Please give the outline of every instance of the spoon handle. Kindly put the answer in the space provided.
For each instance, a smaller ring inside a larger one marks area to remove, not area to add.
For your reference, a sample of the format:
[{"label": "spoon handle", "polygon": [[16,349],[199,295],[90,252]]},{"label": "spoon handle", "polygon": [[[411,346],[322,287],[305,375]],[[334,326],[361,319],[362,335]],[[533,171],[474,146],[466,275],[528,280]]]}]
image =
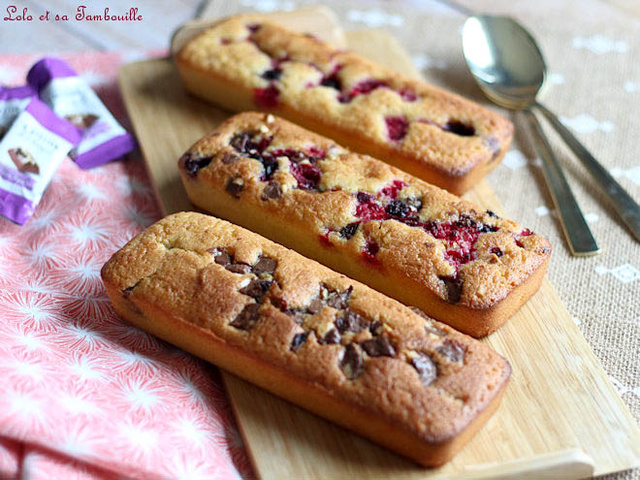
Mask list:
[{"label": "spoon handle", "polygon": [[589,228],[557,160],[541,127],[539,122],[531,110],[527,109],[524,113],[528,120],[533,131],[536,149],[542,160],[544,174],[556,208],[560,215],[561,223],[571,251],[574,256],[584,256],[595,255],[601,251]]},{"label": "spoon handle", "polygon": [[580,142],[559,120],[555,114],[554,114],[543,105],[536,103],[535,105],[545,116],[589,172],[611,203],[615,210],[637,240],[640,241],[640,206],[634,200]]}]

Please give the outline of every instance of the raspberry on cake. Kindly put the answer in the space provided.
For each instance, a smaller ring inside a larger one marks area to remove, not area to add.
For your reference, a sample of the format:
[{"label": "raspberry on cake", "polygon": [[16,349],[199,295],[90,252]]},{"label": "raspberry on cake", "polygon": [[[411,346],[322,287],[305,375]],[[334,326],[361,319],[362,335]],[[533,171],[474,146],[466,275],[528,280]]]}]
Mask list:
[{"label": "raspberry on cake", "polygon": [[177,54],[176,61],[184,86],[191,93],[235,111],[268,110],[331,138],[355,151],[372,155],[456,194],[462,194],[499,163],[510,145],[513,129],[512,123],[501,116],[477,104],[418,80],[406,77],[352,53],[338,50],[309,36],[266,23],[259,23],[240,16],[222,21],[188,42]]},{"label": "raspberry on cake", "polygon": [[449,460],[486,422],[498,406],[512,371],[508,361],[484,344],[426,317],[375,291],[253,233],[222,220],[194,212],[183,212],[163,219],[140,234],[119,251],[103,266],[102,275],[108,294],[118,314],[135,325],[260,386],[426,466],[438,466]]},{"label": "raspberry on cake", "polygon": [[192,202],[200,208],[256,231],[421,310],[465,333],[478,337],[491,333],[506,321],[539,287],[550,255],[550,246],[546,240],[514,222],[504,219],[369,156],[353,153],[320,136],[270,114],[250,112],[233,116],[183,154],[179,162],[183,183]]}]

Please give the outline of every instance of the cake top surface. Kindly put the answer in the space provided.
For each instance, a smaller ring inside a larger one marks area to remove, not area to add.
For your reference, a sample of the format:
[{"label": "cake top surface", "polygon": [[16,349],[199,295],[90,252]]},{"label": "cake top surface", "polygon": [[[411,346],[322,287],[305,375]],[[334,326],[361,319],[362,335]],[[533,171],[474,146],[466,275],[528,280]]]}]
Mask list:
[{"label": "cake top surface", "polygon": [[463,175],[479,163],[499,156],[511,138],[514,126],[504,117],[478,104],[415,79],[405,76],[348,51],[337,50],[309,35],[290,31],[276,25],[260,22],[240,16],[225,20],[188,42],[178,54],[177,61],[189,64],[200,70],[217,74],[253,91],[256,108],[276,110],[282,105],[303,111],[306,117],[312,117],[389,146],[399,154],[422,159],[432,168],[445,171],[450,175]]},{"label": "cake top surface", "polygon": [[196,326],[203,334],[250,352],[258,358],[328,392],[340,389],[354,408],[381,414],[431,441],[443,441],[460,432],[485,408],[506,383],[510,374],[508,362],[484,344],[426,317],[371,289],[298,254],[233,224],[194,212],[184,212],[169,216],[150,227],[115,254],[103,269],[102,276],[106,283],[143,311],[160,312]]},{"label": "cake top surface", "polygon": [[475,205],[368,156],[350,152],[331,141],[272,115],[249,112],[234,116],[195,144],[180,160],[181,170],[187,182],[196,181],[222,190],[259,211],[266,211],[279,215],[283,222],[304,223],[324,247],[346,249],[360,256],[375,269],[393,265],[407,277],[425,285],[443,300],[473,308],[487,308],[501,300],[547,260],[550,254],[550,246],[547,240],[515,222],[501,218],[492,211],[479,209]]}]

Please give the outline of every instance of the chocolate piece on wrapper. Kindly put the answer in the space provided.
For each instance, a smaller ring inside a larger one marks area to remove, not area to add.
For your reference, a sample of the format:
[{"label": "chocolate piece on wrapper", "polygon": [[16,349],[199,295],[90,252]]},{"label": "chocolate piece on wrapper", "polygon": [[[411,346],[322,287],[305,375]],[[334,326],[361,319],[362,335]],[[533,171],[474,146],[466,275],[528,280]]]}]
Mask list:
[{"label": "chocolate piece on wrapper", "polygon": [[20,113],[25,109],[31,100],[37,96],[37,93],[30,85],[18,87],[0,87],[0,140],[2,139]]},{"label": "chocolate piece on wrapper", "polygon": [[24,173],[27,172],[32,173],[36,175],[40,173],[38,164],[35,161],[33,157],[30,152],[22,148],[13,148],[8,151],[9,156],[16,166],[19,171]]},{"label": "chocolate piece on wrapper", "polygon": [[60,118],[45,104],[34,98],[18,116],[0,142],[0,214],[19,224],[25,224],[34,212],[55,171],[71,149],[77,145],[81,138],[81,133],[74,125]]},{"label": "chocolate piece on wrapper", "polygon": [[75,126],[82,131],[86,130],[90,127],[97,121],[99,117],[93,114],[67,114],[64,118]]},{"label": "chocolate piece on wrapper", "polygon": [[91,168],[119,158],[135,148],[135,139],[118,122],[87,83],[65,62],[58,58],[46,57],[35,64],[28,73],[27,81],[38,92],[40,99],[48,105],[58,116],[67,120],[82,131],[82,138],[77,147],[69,154],[81,168]]}]

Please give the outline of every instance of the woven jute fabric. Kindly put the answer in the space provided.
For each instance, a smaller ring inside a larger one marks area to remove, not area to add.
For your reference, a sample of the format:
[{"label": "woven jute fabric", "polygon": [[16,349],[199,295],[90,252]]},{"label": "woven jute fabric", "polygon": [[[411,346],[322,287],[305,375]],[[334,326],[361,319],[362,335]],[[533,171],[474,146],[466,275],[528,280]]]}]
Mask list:
[{"label": "woven jute fabric", "polygon": [[[522,113],[513,113],[490,104],[475,83],[465,63],[462,52],[461,31],[465,18],[464,9],[477,13],[508,15],[517,19],[533,33],[544,53],[549,75],[547,85],[538,99],[555,112],[636,201],[640,202],[640,6],[626,0],[606,2],[595,0],[576,2],[549,0],[522,2],[488,0],[459,2],[463,9],[429,0],[397,1],[358,1],[324,0],[323,4],[334,10],[345,29],[382,28],[395,35],[411,54],[416,64],[429,82],[455,92],[507,115],[516,126],[513,145],[505,161],[486,178],[510,216],[548,238],[554,246],[548,277],[635,418],[640,424],[640,245],[625,228],[593,180],[554,131],[540,118],[555,153],[564,169],[576,197],[603,252],[595,257],[580,258],[571,256],[543,176],[542,168]],[[243,0],[238,2],[214,1],[207,10],[207,16],[225,16],[245,10],[291,9],[317,4],[306,0]],[[621,480],[640,479],[640,468],[600,478]]]}]

